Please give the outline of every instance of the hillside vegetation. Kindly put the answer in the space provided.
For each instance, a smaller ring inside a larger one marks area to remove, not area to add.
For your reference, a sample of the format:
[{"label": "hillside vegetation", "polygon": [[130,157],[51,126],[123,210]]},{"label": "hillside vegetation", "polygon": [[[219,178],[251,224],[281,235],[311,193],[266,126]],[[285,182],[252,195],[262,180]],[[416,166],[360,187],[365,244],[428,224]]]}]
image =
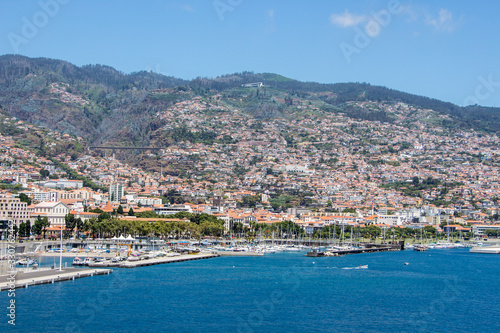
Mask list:
[{"label": "hillside vegetation", "polygon": [[[158,115],[178,103],[198,98],[210,106],[203,111],[209,115],[242,112],[257,119],[281,118],[288,122],[298,117],[307,116],[307,112],[301,110],[300,105],[314,106],[315,113],[340,113],[354,119],[392,123],[399,116],[375,107],[366,107],[352,102],[402,102],[424,110],[432,110],[432,116],[427,115],[425,121],[432,122],[448,130],[465,129],[495,133],[500,132],[500,109],[477,106],[460,107],[453,104],[364,83],[346,83],[324,84],[312,82],[302,82],[271,73],[258,74],[247,72],[224,75],[213,79],[199,78],[189,81],[150,72],[141,72],[125,74],[105,65],[90,65],[79,67],[65,61],[43,58],[30,58],[14,55],[0,56],[0,106],[6,115],[46,128],[82,137],[88,145],[111,144],[119,145],[146,146],[152,144],[167,146],[185,140],[192,142],[215,143],[231,143],[231,137],[220,138],[223,128],[214,128],[208,131],[205,126],[198,128],[197,124],[181,123]],[[259,88],[243,88],[244,83],[261,82],[265,85]],[[407,115],[409,127],[411,125],[412,115]]]}]

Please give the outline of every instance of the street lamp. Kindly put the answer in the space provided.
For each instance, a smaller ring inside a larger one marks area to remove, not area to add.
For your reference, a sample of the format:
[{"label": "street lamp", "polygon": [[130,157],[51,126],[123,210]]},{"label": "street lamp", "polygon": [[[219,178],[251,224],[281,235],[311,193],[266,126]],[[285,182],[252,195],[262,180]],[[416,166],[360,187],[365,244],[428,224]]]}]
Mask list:
[{"label": "street lamp", "polygon": [[63,226],[61,223],[60,230],[60,260],[59,271],[62,271],[62,244],[63,230]]}]

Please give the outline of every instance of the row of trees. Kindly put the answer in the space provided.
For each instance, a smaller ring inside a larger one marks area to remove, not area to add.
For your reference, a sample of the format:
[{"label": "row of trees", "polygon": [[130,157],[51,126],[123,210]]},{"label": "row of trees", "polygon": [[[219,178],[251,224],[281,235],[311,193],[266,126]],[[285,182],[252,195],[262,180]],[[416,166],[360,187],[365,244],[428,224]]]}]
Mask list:
[{"label": "row of trees", "polygon": [[[107,213],[101,213],[98,218],[92,218],[86,221],[71,214],[66,215],[64,237],[69,238],[73,233],[78,239],[85,233],[92,238],[108,238],[121,235],[150,236],[169,238],[199,238],[205,236],[221,237],[225,235],[224,221],[208,214],[194,214],[186,212],[180,212],[168,217],[179,220],[169,222],[160,220],[151,222],[138,219],[124,220],[114,217]],[[358,240],[362,238],[373,240],[377,238],[391,239],[418,239],[421,234],[419,229],[409,228],[393,228],[384,230],[376,226],[357,227],[331,225],[315,231],[310,236],[314,239],[347,239],[352,238]],[[240,222],[233,223],[231,233],[239,237],[291,238],[310,237],[303,228],[291,221],[284,221],[270,224],[251,222],[248,229]],[[46,229],[51,225],[46,217],[38,216],[33,225],[29,222],[20,224],[19,228],[14,228],[14,234],[23,237],[27,237],[31,235],[46,236]],[[423,237],[427,239],[443,239],[448,237],[447,233],[438,233],[433,226],[425,226],[422,231]],[[471,237],[472,233],[459,233],[455,232],[449,234],[450,238]],[[483,233],[489,236],[500,236],[500,231],[488,229]],[[153,212],[147,212],[142,218],[161,218]]]},{"label": "row of trees", "polygon": [[[139,220],[121,220],[107,213],[102,212],[98,218],[93,218],[84,222],[70,214],[66,215],[66,227],[69,233],[74,230],[78,239],[81,235],[81,232],[85,232],[94,238],[98,237],[103,238],[117,236],[121,234],[127,234],[139,236],[173,237],[178,238],[189,237],[214,236],[219,237],[224,234],[224,222],[212,215],[206,214],[193,214],[186,212],[182,212],[169,216],[171,219],[178,219],[181,221],[168,222],[159,220],[154,222],[143,221]],[[137,214],[137,218],[160,218],[160,216],[153,212],[145,212]],[[129,210],[129,215],[135,214]],[[120,206],[117,212],[119,214]]]},{"label": "row of trees", "polygon": [[89,236],[96,238],[108,238],[122,234],[124,235],[128,234],[138,236],[152,236],[166,238],[199,238],[203,236],[210,236],[219,237],[224,234],[224,226],[222,221],[218,222],[214,222],[205,220],[198,224],[197,223],[183,220],[170,222],[160,221],[151,222],[138,220],[128,220],[126,221],[115,218],[107,219],[102,221],[92,218],[83,224],[82,230],[89,233]]},{"label": "row of trees", "polygon": [[[310,237],[313,239],[350,239],[352,234],[352,240],[369,239],[374,240],[378,238],[399,240],[404,239],[410,239],[419,240],[421,235],[420,229],[395,227],[385,230],[376,226],[358,227],[331,225],[315,230],[311,235],[307,234],[304,229],[293,222],[289,221],[279,222],[280,223],[269,224],[250,222],[250,228],[244,228],[243,224],[239,222],[234,223],[232,227],[232,232],[239,236],[254,237],[263,237],[267,238],[274,237],[284,239],[289,238]],[[432,240],[447,239],[448,233],[439,233],[436,228],[429,226],[425,226],[422,231],[423,238],[427,240]],[[450,238],[471,237],[473,233],[466,233],[454,232],[449,234]],[[493,235],[497,235],[495,231],[488,231]]]},{"label": "row of trees", "polygon": [[500,230],[489,229],[485,229],[483,233],[488,236],[493,237],[499,237],[500,235]]},{"label": "row of trees", "polygon": [[29,237],[32,235],[42,235],[45,237],[46,230],[50,225],[49,221],[48,221],[47,217],[41,217],[39,215],[32,226],[30,222],[21,222],[19,226],[14,225],[13,229],[13,233],[15,237],[19,236],[20,237]]}]

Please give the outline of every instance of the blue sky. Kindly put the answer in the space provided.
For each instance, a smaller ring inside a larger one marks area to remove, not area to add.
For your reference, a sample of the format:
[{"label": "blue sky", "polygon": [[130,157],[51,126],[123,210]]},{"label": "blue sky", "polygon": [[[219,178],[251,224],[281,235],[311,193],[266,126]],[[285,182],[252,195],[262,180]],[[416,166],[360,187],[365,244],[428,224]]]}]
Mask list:
[{"label": "blue sky", "polygon": [[120,0],[1,0],[0,5],[0,54],[20,54],[32,57],[47,57],[66,60],[79,66],[87,64],[106,64],[126,73],[143,70],[149,70],[186,79],[197,77],[212,77],[240,71],[271,72],[300,80],[328,83],[343,82],[364,82],[449,101],[459,105],[476,104],[500,107],[500,45],[498,41],[500,1],[481,1],[481,6],[471,1],[404,1],[382,0],[336,1],[210,0],[173,1],[148,0],[142,1]]}]

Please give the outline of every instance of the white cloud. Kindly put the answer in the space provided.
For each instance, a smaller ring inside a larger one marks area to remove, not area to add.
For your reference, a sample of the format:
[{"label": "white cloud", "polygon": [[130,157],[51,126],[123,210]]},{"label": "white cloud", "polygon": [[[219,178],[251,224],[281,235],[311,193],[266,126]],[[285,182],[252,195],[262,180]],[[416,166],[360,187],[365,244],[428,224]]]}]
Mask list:
[{"label": "white cloud", "polygon": [[453,18],[453,14],[446,9],[440,9],[437,17],[429,15],[426,15],[425,24],[428,25],[433,26],[436,30],[441,31],[451,32],[456,28],[456,24]]},{"label": "white cloud", "polygon": [[272,9],[270,10],[268,10],[268,17],[272,19],[273,17],[274,19],[274,10]]},{"label": "white cloud", "polygon": [[343,14],[331,14],[330,19],[331,23],[345,28],[346,27],[350,27],[355,26],[367,20],[367,16],[363,15],[355,15],[350,13],[346,10]]}]

